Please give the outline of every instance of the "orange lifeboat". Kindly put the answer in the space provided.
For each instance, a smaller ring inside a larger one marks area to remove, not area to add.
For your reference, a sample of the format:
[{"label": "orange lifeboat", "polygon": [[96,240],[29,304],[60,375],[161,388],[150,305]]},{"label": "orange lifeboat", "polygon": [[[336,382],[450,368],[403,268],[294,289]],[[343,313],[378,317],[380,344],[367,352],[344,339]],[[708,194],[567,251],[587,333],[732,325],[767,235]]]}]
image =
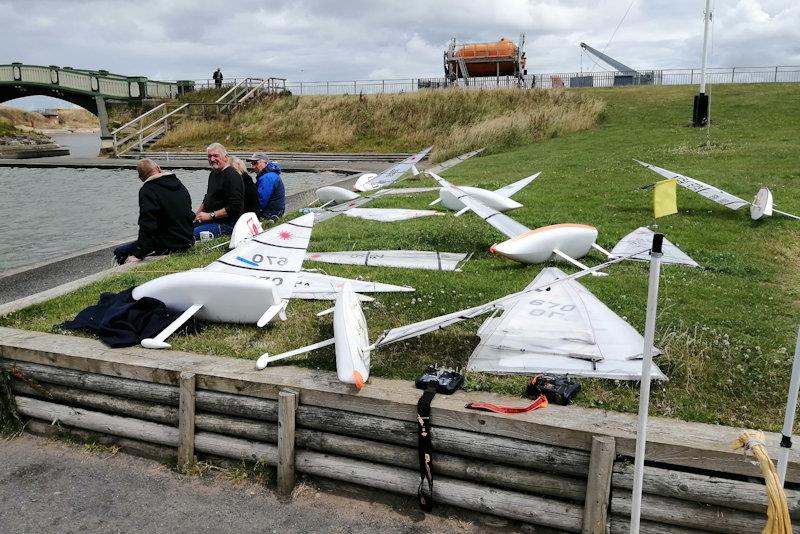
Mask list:
[{"label": "orange lifeboat", "polygon": [[[480,77],[500,75],[514,75],[524,70],[525,66],[525,60],[524,56],[520,59],[518,48],[514,42],[506,38],[501,38],[498,42],[486,43],[465,44],[458,48],[453,55],[453,60],[464,59],[470,77]],[[521,65],[516,65],[519,60]]]}]

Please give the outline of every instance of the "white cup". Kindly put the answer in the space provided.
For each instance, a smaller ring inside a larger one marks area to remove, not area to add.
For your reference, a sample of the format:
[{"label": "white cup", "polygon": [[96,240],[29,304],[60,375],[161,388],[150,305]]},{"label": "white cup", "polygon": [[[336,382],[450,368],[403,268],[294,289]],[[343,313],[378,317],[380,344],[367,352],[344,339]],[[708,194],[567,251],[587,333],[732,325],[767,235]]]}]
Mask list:
[{"label": "white cup", "polygon": [[200,237],[200,241],[208,241],[213,239],[214,237],[213,233],[209,231],[201,231],[199,235]]}]

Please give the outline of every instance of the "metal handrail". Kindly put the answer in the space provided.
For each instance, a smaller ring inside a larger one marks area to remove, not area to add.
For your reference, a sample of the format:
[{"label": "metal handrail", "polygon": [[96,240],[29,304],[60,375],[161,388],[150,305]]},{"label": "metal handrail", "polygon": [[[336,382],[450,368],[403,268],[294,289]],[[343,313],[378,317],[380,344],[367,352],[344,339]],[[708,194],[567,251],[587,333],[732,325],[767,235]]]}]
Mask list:
[{"label": "metal handrail", "polygon": [[162,108],[166,107],[166,103],[163,103],[135,118],[111,132],[112,135],[126,128],[136,122],[140,122],[144,118],[149,115],[161,109]]},{"label": "metal handrail", "polygon": [[[143,135],[144,132],[152,128],[158,124],[166,121],[170,117],[182,111],[191,105],[187,103],[180,106],[174,110],[168,113],[149,124],[141,128],[136,132],[125,138],[115,143],[115,147],[119,147],[123,145],[128,141],[136,137],[141,150],[144,142],[146,142]],[[118,155],[128,151],[135,145],[135,144],[121,150],[115,150]],[[166,123],[164,128],[166,132]]]}]

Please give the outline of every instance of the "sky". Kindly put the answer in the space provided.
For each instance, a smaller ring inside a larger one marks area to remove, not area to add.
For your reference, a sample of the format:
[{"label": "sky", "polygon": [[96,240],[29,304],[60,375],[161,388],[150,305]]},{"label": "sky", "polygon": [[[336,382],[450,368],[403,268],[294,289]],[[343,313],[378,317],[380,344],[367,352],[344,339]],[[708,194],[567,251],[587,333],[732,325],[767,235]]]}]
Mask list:
[{"label": "sky", "polygon": [[[218,66],[226,77],[281,77],[290,82],[442,77],[442,55],[452,37],[463,43],[497,41],[501,36],[517,41],[523,33],[529,74],[611,70],[606,64],[580,51],[579,42],[583,42],[636,69],[700,68],[705,0],[367,0],[229,0],[225,2],[201,0],[0,0],[0,65],[16,61],[28,64],[68,66],[164,80],[209,78]],[[800,66],[800,3],[795,0],[712,0],[713,21],[709,57],[710,67]],[[57,102],[40,96],[5,103],[28,108],[41,107],[25,101]]]}]

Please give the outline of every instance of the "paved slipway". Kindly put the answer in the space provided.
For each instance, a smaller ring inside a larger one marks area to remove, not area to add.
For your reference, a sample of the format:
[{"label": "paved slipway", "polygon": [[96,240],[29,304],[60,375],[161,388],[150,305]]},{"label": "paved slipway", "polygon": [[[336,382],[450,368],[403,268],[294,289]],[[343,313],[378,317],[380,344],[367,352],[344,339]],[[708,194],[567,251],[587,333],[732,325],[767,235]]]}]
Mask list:
[{"label": "paved slipway", "polygon": [[431,515],[421,512],[412,498],[369,492],[345,485],[300,480],[291,500],[279,500],[273,490],[250,481],[234,482],[224,479],[222,472],[201,476],[186,476],[156,462],[112,451],[90,452],[81,446],[24,434],[16,438],[0,442],[0,530],[5,534],[30,533],[101,533],[126,532],[169,533],[204,533],[208,532],[263,533],[423,533],[534,532],[532,528],[443,506],[437,506]]}]

